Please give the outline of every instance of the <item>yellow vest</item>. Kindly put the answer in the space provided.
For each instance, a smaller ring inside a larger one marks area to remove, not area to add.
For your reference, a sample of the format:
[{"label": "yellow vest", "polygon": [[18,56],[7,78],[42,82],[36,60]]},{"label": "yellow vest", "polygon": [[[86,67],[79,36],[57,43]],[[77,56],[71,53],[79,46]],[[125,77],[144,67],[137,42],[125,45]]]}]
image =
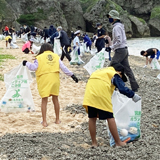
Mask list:
[{"label": "yellow vest", "polygon": [[85,94],[83,103],[83,107],[86,108],[87,113],[88,111],[88,106],[89,106],[106,111],[113,113],[112,101],[111,100],[112,95],[115,88],[115,87],[111,82],[111,80],[116,73],[117,75],[117,73],[113,67],[108,67],[106,68],[105,68],[98,70],[93,73],[88,81],[85,92]]},{"label": "yellow vest", "polygon": [[45,51],[45,52],[41,54],[36,57],[38,62],[38,68],[35,73],[36,73],[36,77],[38,77],[45,74],[59,72],[60,69],[59,64],[59,56],[56,54],[50,51]]}]

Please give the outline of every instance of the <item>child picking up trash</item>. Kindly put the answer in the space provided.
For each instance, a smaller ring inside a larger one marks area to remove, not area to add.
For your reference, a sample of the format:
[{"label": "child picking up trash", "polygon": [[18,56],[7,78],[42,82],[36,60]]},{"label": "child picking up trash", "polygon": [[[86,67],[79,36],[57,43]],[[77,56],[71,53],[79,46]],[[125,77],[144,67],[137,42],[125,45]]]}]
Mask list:
[{"label": "child picking up trash", "polygon": [[113,108],[111,99],[113,92],[115,88],[118,88],[120,92],[128,97],[133,99],[134,103],[140,100],[141,98],[140,96],[136,94],[131,90],[129,88],[125,87],[125,83],[127,79],[124,73],[124,66],[119,63],[112,63],[112,66],[105,68],[97,70],[93,72],[88,81],[86,88],[84,97],[83,106],[86,110],[88,112],[89,122],[89,129],[92,141],[92,146],[97,146],[96,135],[96,121],[98,117],[101,120],[107,120],[108,122],[109,129],[115,141],[116,146],[121,146],[125,145],[125,142],[122,142],[119,137],[115,120],[113,114]]},{"label": "child picking up trash", "polygon": [[32,53],[31,48],[33,44],[34,39],[32,37],[30,40],[25,43],[22,47],[22,51],[26,54],[28,54],[30,51],[33,55],[35,53]]},{"label": "child picking up trash", "polygon": [[23,62],[23,66],[27,66],[29,70],[34,71],[35,71],[36,75],[37,84],[39,93],[42,99],[41,107],[43,122],[42,120],[42,125],[45,127],[47,127],[48,123],[47,125],[46,117],[47,107],[48,97],[52,96],[52,99],[54,106],[56,116],[56,120],[55,123],[58,124],[60,123],[59,114],[59,112],[60,108],[58,99],[60,83],[60,76],[59,78],[60,68],[66,75],[71,76],[71,78],[77,83],[78,83],[78,79],[77,78],[62,62],[57,54],[53,53],[53,49],[51,45],[48,43],[44,43],[41,47],[40,51],[37,55],[35,60],[34,63],[27,62],[25,59]]}]

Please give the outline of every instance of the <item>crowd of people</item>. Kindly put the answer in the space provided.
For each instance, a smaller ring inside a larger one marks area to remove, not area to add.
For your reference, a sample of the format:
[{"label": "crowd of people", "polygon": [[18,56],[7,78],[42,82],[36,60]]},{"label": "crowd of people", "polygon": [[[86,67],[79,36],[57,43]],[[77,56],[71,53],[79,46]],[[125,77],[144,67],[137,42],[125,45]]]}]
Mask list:
[{"label": "crowd of people", "polygon": [[[52,96],[52,100],[55,108],[56,119],[55,123],[58,124],[60,123],[59,113],[60,109],[58,98],[60,81],[59,74],[60,69],[67,75],[71,77],[78,84],[78,79],[62,62],[65,56],[71,62],[70,50],[73,42],[73,50],[76,49],[78,50],[78,55],[80,55],[81,38],[89,49],[90,51],[93,45],[97,48],[97,52],[99,52],[104,48],[109,54],[109,59],[110,63],[108,67],[97,71],[93,72],[88,81],[86,88],[84,97],[83,106],[88,113],[89,121],[89,129],[92,141],[92,146],[97,146],[96,135],[96,121],[98,117],[101,120],[108,120],[109,128],[117,146],[121,146],[125,145],[125,142],[122,142],[119,138],[117,129],[113,114],[113,111],[111,99],[114,89],[118,88],[120,92],[130,98],[135,102],[139,101],[142,98],[134,92],[138,92],[139,86],[131,69],[129,63],[128,56],[129,56],[127,44],[127,40],[125,32],[124,26],[121,22],[119,14],[116,10],[111,10],[108,14],[108,21],[112,24],[113,28],[112,33],[112,42],[110,36],[108,35],[103,27],[102,23],[96,23],[97,31],[91,38],[85,33],[81,34],[80,30],[74,31],[76,32],[71,31],[71,36],[69,37],[66,31],[60,26],[56,28],[52,25],[48,28],[46,27],[42,30],[32,26],[30,27],[25,25],[21,27],[19,31],[15,31],[15,28],[8,28],[6,25],[3,34],[7,36],[6,42],[6,46],[12,39],[13,33],[16,33],[19,38],[23,34],[27,34],[29,40],[23,45],[22,50],[25,54],[31,52],[31,48],[33,43],[33,38],[37,35],[41,35],[44,39],[44,44],[42,44],[40,51],[36,56],[34,63],[30,63],[25,60],[22,62],[24,66],[27,66],[29,70],[35,71],[37,79],[38,90],[40,95],[42,99],[41,107],[42,115],[42,126],[47,127],[46,113],[47,109],[47,105],[48,97]],[[146,67],[151,61],[155,56],[159,60],[160,52],[157,48],[151,48],[145,51],[141,51],[141,55],[146,57]],[[53,53],[53,47],[55,39],[59,39],[62,50],[62,54],[60,58],[57,54]],[[125,82],[127,81],[127,77],[128,77],[131,86],[131,90],[125,86]],[[111,51],[115,52],[114,53],[113,57],[111,57]],[[49,37],[49,41],[47,44],[46,41]],[[151,55],[150,59],[147,58]]]}]

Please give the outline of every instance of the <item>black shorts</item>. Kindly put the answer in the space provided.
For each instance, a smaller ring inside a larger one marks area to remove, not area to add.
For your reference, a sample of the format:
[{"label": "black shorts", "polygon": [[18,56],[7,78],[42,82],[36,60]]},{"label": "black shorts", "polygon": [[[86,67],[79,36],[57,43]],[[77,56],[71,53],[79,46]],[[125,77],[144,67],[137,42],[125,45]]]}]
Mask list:
[{"label": "black shorts", "polygon": [[110,118],[114,118],[113,115],[113,113],[105,111],[92,107],[88,106],[88,117],[91,118],[95,118],[99,117],[100,120],[105,120]]},{"label": "black shorts", "polygon": [[29,53],[29,49],[27,47],[23,52],[27,54]]}]

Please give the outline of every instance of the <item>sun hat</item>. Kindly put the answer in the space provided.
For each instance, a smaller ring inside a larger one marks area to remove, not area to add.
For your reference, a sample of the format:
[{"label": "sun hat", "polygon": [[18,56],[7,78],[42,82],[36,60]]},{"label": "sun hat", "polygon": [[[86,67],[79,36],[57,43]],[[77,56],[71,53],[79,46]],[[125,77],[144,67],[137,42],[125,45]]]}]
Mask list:
[{"label": "sun hat", "polygon": [[109,16],[114,19],[119,19],[117,20],[121,19],[119,17],[119,12],[118,12],[115,10],[111,10],[107,15],[108,19],[109,17]]},{"label": "sun hat", "polygon": [[120,71],[122,76],[122,80],[125,82],[127,82],[127,78],[124,73],[124,66],[119,63],[114,62],[110,65],[117,71]]}]

